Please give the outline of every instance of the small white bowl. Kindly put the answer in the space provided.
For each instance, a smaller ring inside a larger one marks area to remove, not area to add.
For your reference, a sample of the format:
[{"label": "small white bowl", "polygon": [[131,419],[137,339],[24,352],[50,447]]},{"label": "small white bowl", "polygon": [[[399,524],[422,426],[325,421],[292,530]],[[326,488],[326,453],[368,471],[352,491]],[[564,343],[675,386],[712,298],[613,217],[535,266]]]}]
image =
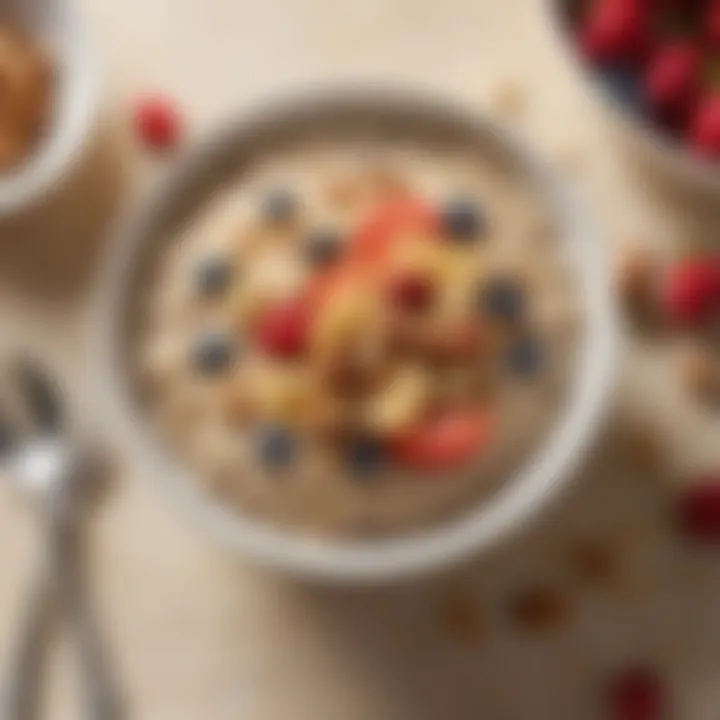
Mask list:
[{"label": "small white bowl", "polygon": [[46,132],[29,156],[17,169],[5,174],[0,173],[0,217],[16,212],[39,200],[68,174],[90,134],[99,103],[99,76],[98,61],[92,50],[86,30],[72,3],[65,0],[0,0],[0,22],[6,22],[40,41],[49,50],[54,66],[55,77],[52,89],[51,114]]},{"label": "small white bowl", "polygon": [[[112,433],[186,514],[233,549],[267,565],[307,578],[360,583],[387,581],[449,566],[495,545],[536,513],[567,483],[597,433],[612,387],[616,331],[614,307],[604,241],[580,201],[555,175],[489,122],[450,103],[397,89],[321,93],[262,106],[257,112],[234,118],[172,167],[155,194],[141,200],[127,215],[111,245],[100,280],[91,330],[99,378],[96,398],[105,416],[112,420]],[[172,242],[173,230],[222,184],[242,171],[254,157],[293,138],[349,137],[367,132],[386,137],[424,140],[448,138],[471,151],[500,153],[526,174],[549,205],[560,231],[569,262],[578,274],[578,303],[584,310],[585,329],[570,382],[572,392],[564,415],[556,421],[547,441],[495,494],[441,525],[398,537],[341,541],[313,539],[246,517],[216,501],[158,439],[156,430],[140,408],[131,373],[132,329],[142,311],[133,305],[146,275],[161,257],[163,242]]]},{"label": "small white bowl", "polygon": [[678,141],[669,137],[647,120],[628,111],[609,89],[605,87],[593,70],[579,55],[577,47],[568,32],[560,12],[564,0],[545,0],[545,14],[551,34],[579,78],[600,100],[607,117],[618,136],[630,152],[644,164],[650,172],[657,172],[681,189],[712,198],[720,198],[720,165],[705,161],[695,156]]}]

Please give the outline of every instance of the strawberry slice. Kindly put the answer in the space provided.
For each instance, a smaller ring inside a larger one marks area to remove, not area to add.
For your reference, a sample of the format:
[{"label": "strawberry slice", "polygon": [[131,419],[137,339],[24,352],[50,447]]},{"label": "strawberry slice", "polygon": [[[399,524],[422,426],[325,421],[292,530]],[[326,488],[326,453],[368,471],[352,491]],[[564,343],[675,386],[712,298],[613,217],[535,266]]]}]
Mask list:
[{"label": "strawberry slice", "polygon": [[351,245],[348,256],[348,263],[371,264],[377,266],[387,257],[390,247],[397,241],[407,240],[416,231],[419,238],[437,232],[439,220],[437,214],[431,206],[416,198],[404,196],[384,203],[360,225]]},{"label": "strawberry slice", "polygon": [[491,433],[489,413],[474,409],[463,409],[447,410],[439,414],[428,416],[411,428],[391,440],[390,447],[391,455],[399,464],[418,472],[433,472],[456,469],[474,458],[487,443]]}]

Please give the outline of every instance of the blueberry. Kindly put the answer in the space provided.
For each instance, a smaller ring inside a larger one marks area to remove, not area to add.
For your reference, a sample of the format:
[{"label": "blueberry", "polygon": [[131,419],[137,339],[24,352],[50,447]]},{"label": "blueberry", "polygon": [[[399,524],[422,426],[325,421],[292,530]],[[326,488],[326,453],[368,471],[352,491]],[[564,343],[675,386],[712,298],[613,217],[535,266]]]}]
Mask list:
[{"label": "blueberry", "polygon": [[216,297],[224,293],[228,287],[232,278],[232,269],[230,264],[225,258],[219,257],[211,257],[203,260],[197,267],[195,271],[195,282],[198,292],[205,297]]},{"label": "blueberry", "polygon": [[471,200],[464,198],[457,198],[449,201],[442,210],[441,221],[443,232],[450,238],[454,240],[464,242],[476,240],[487,232],[487,221],[483,211]]},{"label": "blueberry", "polygon": [[518,282],[509,278],[493,278],[487,284],[480,288],[479,304],[481,309],[493,318],[505,321],[514,321],[520,319],[524,312],[526,303],[525,288]]},{"label": "blueberry", "polygon": [[604,68],[599,70],[599,79],[601,83],[616,101],[626,110],[639,115],[643,113],[645,109],[641,84],[638,74],[630,68],[621,65]]},{"label": "blueberry", "polygon": [[526,336],[514,343],[509,352],[508,357],[508,365],[510,369],[514,374],[526,377],[534,376],[542,371],[545,359],[543,349],[539,343],[534,337]]},{"label": "blueberry", "polygon": [[338,233],[332,230],[316,230],[310,234],[306,242],[306,252],[309,263],[313,266],[321,267],[333,263],[340,255],[342,248],[342,244],[341,239]]},{"label": "blueberry", "polygon": [[193,349],[193,355],[194,365],[199,372],[206,375],[217,374],[227,369],[233,361],[236,351],[230,337],[223,332],[205,331],[197,339]]},{"label": "blueberry", "polygon": [[297,201],[295,197],[289,190],[283,189],[274,189],[267,194],[264,199],[262,205],[262,216],[269,222],[276,224],[286,223],[291,221],[295,217],[297,210]]},{"label": "blueberry", "polygon": [[295,436],[285,427],[278,425],[272,425],[261,428],[257,441],[257,448],[261,462],[267,468],[273,470],[280,470],[285,469],[291,465],[295,457],[297,448]]},{"label": "blueberry", "polygon": [[350,473],[358,478],[368,479],[380,471],[384,463],[384,452],[382,444],[376,439],[372,437],[357,437],[351,441],[347,451],[347,460]]}]

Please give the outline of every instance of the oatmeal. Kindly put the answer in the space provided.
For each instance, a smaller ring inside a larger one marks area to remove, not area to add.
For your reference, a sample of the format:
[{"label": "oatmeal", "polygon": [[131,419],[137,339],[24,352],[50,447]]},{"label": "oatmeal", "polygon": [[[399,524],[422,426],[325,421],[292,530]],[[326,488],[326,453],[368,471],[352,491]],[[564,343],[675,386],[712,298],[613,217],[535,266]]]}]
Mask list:
[{"label": "oatmeal", "polygon": [[7,26],[0,25],[0,173],[11,171],[27,158],[39,140],[45,126],[49,110],[51,75],[51,65],[43,50],[35,43],[19,32]]},{"label": "oatmeal", "polygon": [[440,520],[470,507],[530,459],[563,410],[578,337],[576,288],[533,187],[495,160],[411,147],[348,148],[339,143],[286,151],[259,162],[205,206],[167,249],[142,299],[144,321],[138,337],[136,365],[146,403],[166,442],[213,492],[245,514],[313,532],[340,535],[395,533]]}]

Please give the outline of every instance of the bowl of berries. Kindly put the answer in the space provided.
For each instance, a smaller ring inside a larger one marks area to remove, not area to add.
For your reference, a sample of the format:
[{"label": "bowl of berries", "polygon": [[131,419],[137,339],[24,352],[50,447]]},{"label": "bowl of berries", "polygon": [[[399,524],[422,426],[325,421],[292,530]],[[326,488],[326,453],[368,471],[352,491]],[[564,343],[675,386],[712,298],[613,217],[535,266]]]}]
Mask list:
[{"label": "bowl of berries", "polygon": [[716,0],[552,0],[552,14],[563,43],[605,99],[621,131],[630,142],[631,149],[637,150],[670,178],[696,191],[720,194],[720,2]]}]

